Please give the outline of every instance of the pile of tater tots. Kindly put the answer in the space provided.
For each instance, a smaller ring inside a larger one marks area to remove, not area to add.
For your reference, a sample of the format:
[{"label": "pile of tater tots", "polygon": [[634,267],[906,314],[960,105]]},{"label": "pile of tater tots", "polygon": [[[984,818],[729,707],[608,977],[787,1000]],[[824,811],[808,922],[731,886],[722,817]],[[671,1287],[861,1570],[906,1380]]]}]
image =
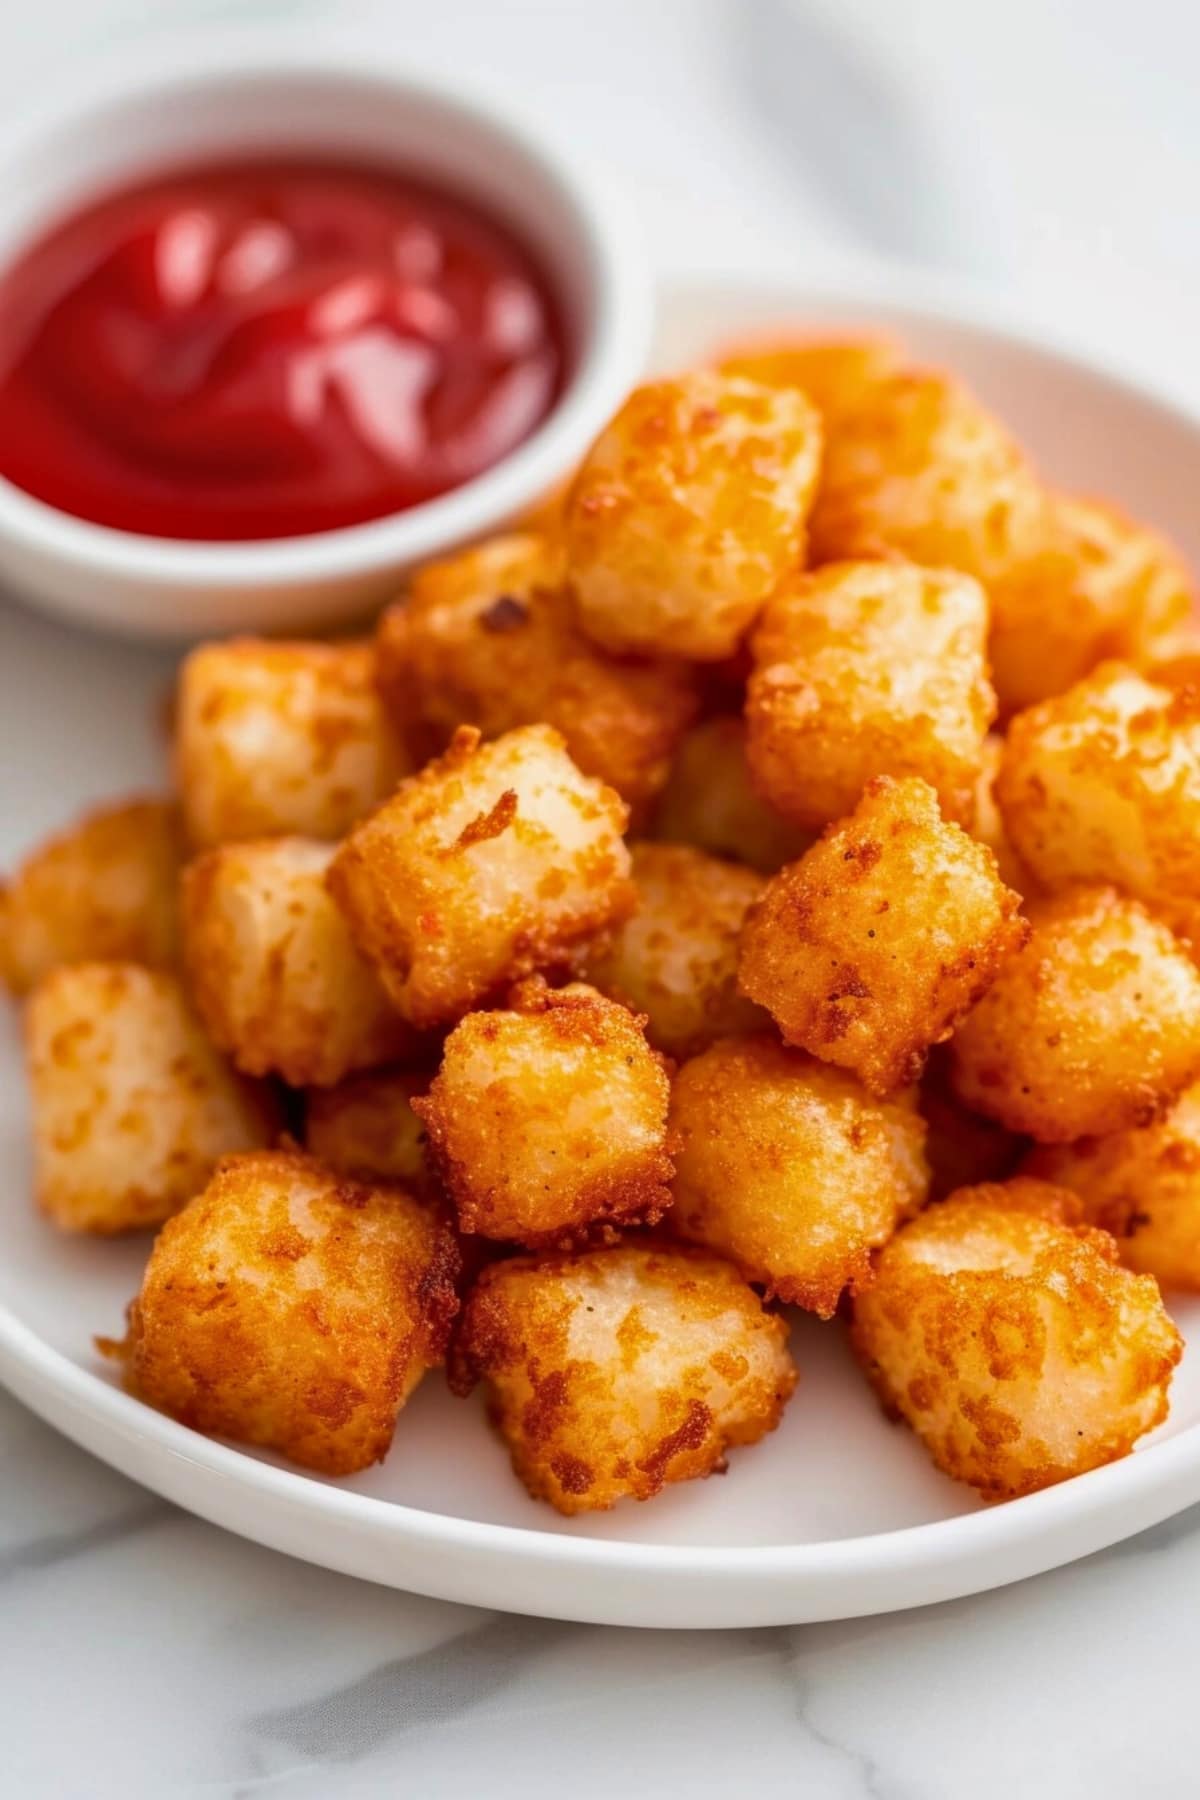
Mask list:
[{"label": "pile of tater tots", "polygon": [[1188,574],[1166,542],[1108,506],[1049,490],[1001,425],[950,375],[913,368],[890,342],[796,336],[636,390],[563,492],[520,530],[417,572],[366,642],[208,642],[183,660],[174,707],[174,798],[132,800],[88,816],[33,853],[0,895],[0,970],[25,1007],[38,1206],[64,1232],[156,1232],[122,1342],[101,1341],[135,1395],[189,1425],[342,1476],[383,1458],[414,1386],[441,1366],[457,1395],[481,1384],[520,1481],[564,1514],[604,1508],[716,1470],[775,1427],[797,1384],[784,1306],[811,1311],[847,1338],[888,1412],[912,1428],[939,1467],[992,1499],[1021,1495],[1123,1456],[1164,1417],[1181,1342],[1161,1294],[1200,1288],[1200,659]]}]

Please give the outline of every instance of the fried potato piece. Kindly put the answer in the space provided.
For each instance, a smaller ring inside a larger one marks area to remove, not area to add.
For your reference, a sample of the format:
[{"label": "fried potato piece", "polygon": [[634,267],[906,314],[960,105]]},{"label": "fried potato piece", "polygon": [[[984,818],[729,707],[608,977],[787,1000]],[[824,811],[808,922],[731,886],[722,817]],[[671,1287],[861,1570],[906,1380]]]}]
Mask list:
[{"label": "fried potato piece", "polygon": [[428,1092],[430,1076],[388,1069],[354,1075],[331,1087],[310,1089],[305,1098],[305,1143],[309,1153],[329,1166],[363,1181],[394,1181],[418,1197],[438,1190],[427,1156],[427,1138],[424,1124],[412,1109],[412,1101]]},{"label": "fried potato piece", "polygon": [[1022,1165],[1023,1173],[1069,1189],[1079,1196],[1088,1222],[1114,1236],[1124,1266],[1156,1277],[1164,1287],[1200,1292],[1200,1084],[1192,1083],[1162,1118],[1150,1125],[1061,1145],[1034,1147]]},{"label": "fried potato piece", "polygon": [[1134,523],[1113,507],[1054,493],[1047,498],[1043,543],[991,587],[992,625],[989,650],[993,679],[1003,710],[1008,714],[1065,691],[1103,660],[1119,659],[1141,667],[1167,652],[1190,617],[1193,604],[1193,578],[1174,549],[1154,531]]},{"label": "fried potato piece", "polygon": [[746,727],[741,717],[717,716],[698,725],[685,735],[673,760],[666,785],[655,814],[653,833],[659,840],[690,845],[769,874],[801,855],[812,843],[812,833],[802,830],[766,802],[752,786],[745,751]]},{"label": "fried potato piece", "polygon": [[1021,714],[1011,722],[994,791],[1011,843],[1041,885],[1052,892],[1077,883],[1110,882],[1143,901],[1200,950],[1200,686],[1175,689],[1147,678],[1122,664],[1106,663],[1069,691]]},{"label": "fried potato piece", "polygon": [[887,1101],[873,1100],[853,1079],[763,1035],[723,1039],[681,1068],[672,1087],[671,1127],[678,1140],[671,1231],[731,1259],[746,1277],[776,1296],[827,1317],[835,1311],[841,1294],[869,1277],[870,1255],[925,1198],[929,1174],[922,1152],[925,1131],[912,1090]]},{"label": "fried potato piece", "polygon": [[207,1187],[160,1232],[130,1314],[127,1341],[120,1347],[131,1392],[196,1430],[275,1450],[299,1465],[330,1475],[348,1475],[383,1459],[391,1443],[397,1414],[425,1371],[441,1361],[456,1305],[456,1255],[451,1234],[430,1209],[397,1187],[359,1185],[301,1153],[278,1151],[228,1157]]},{"label": "fried potato piece", "polygon": [[739,975],[742,991],[771,1012],[786,1041],[854,1072],[871,1092],[883,1094],[918,1077],[930,1046],[946,1038],[1024,941],[1028,928],[1016,912],[1021,901],[1000,882],[991,852],[941,817],[932,787],[915,777],[897,781],[882,777],[870,783],[853,815],[832,826],[805,856],[773,877],[747,919],[740,947]]},{"label": "fried potato piece", "polygon": [[1019,857],[1010,840],[995,796],[995,787],[1004,753],[1004,738],[994,733],[988,735],[984,743],[982,766],[975,790],[973,820],[970,830],[973,837],[992,851],[1000,878],[1006,886],[1024,897],[1038,891],[1038,885]]},{"label": "fried potato piece", "polygon": [[726,353],[719,365],[722,376],[752,381],[768,387],[796,388],[805,393],[822,417],[828,436],[845,414],[859,408],[875,384],[897,372],[902,359],[898,344],[881,335],[865,337],[794,336],[773,340],[751,341]]},{"label": "fried potato piece", "polygon": [[635,389],[586,457],[569,497],[565,536],[569,576],[580,624],[592,640],[615,653],[640,653],[718,662],[731,654],[779,578],[803,559],[806,521],[815,490],[821,454],[820,415],[800,392],[727,379],[711,371],[693,371]]},{"label": "fried potato piece", "polygon": [[561,732],[572,759],[583,772],[605,781],[633,806],[649,800],[664,785],[673,749],[698,708],[691,670],[679,663],[620,660],[595,647],[575,626],[559,549],[543,538],[513,534],[426,567],[414,578],[407,599],[384,612],[377,636],[378,680],[390,711],[419,758],[443,750],[459,724],[477,725],[486,739],[526,724],[545,723]]},{"label": "fried potato piece", "polygon": [[88,963],[59,967],[41,982],[30,997],[25,1024],[33,1118],[35,1195],[40,1209],[63,1231],[107,1235],[158,1225],[200,1190],[221,1155],[269,1143],[279,1123],[267,1094],[235,1076],[205,1037],[175,976],[130,964]]},{"label": "fried potato piece", "polygon": [[243,638],[201,645],[186,658],[180,671],[176,715],[175,764],[188,837],[197,850],[230,841],[289,834],[338,839],[393,787],[410,765],[375,687],[374,650],[366,643],[280,642]]},{"label": "fried potato piece", "polygon": [[767,1015],[737,991],[738,942],[748,909],[762,891],[763,879],[751,870],[683,845],[639,843],[632,848],[632,870],[638,898],[636,912],[612,933],[597,940],[585,956],[581,971],[598,989],[646,1018],[646,1036],[656,1048],[676,1058],[695,1054],[718,1037],[767,1025]]},{"label": "fried potato piece", "polygon": [[580,982],[554,992],[538,979],[516,988],[506,1010],[469,1014],[447,1038],[441,1066],[426,1098],[414,1100],[413,1109],[426,1125],[431,1157],[465,1231],[538,1248],[612,1234],[614,1225],[656,1222],[670,1202],[671,1159],[666,1148],[669,1081],[661,1060],[647,1045],[640,1018]]},{"label": "fried potato piece", "polygon": [[347,838],[331,866],[327,880],[360,948],[376,967],[397,1008],[418,1027],[450,1022],[507,982],[564,962],[582,941],[627,915],[635,902],[628,851],[622,838],[627,811],[615,792],[576,769],[558,732],[540,725],[515,730],[481,747],[477,730],[460,728],[446,754],[423,769]]},{"label": "fried potato piece", "polygon": [[1043,492],[1023,454],[1004,428],[955,380],[935,372],[903,371],[869,385],[859,405],[844,413],[829,436],[810,527],[813,559],[817,562],[876,557],[895,551],[917,563],[960,570],[977,578],[986,588],[1042,538],[1045,503]]},{"label": "fried potato piece", "polygon": [[1183,1346],[1152,1279],[1120,1268],[1112,1238],[1081,1224],[1076,1197],[1039,1181],[1019,1180],[963,1189],[902,1228],[878,1256],[875,1281],[855,1301],[852,1342],[886,1407],[911,1425],[940,1469],[994,1500],[1024,1495],[1117,1459],[1167,1416],[1169,1383]]},{"label": "fried potato piece", "polygon": [[346,922],[324,884],[335,846],[302,838],[283,837],[223,846],[198,856],[184,871],[182,907],[185,967],[192,996],[209,1035],[245,1074],[278,1074],[292,1086],[332,1085],[355,1070],[405,1058],[417,1050],[417,1033],[395,1011],[374,972],[356,949]]},{"label": "fried potato piece", "polygon": [[1179,941],[1138,903],[1109,888],[1083,888],[1027,904],[1032,931],[1028,944],[1006,963],[983,998],[956,1030],[951,1047],[952,1084],[966,1106],[1042,1142],[1057,1143],[1151,1123],[1200,1072],[1200,976]]},{"label": "fried potato piece", "polygon": [[798,1377],[786,1346],[787,1329],[727,1263],[701,1252],[630,1243],[573,1256],[520,1257],[486,1268],[466,1304],[453,1355],[452,1384],[465,1393],[478,1379],[487,1383],[492,1418],[509,1447],[515,1471],[531,1494],[569,1515],[612,1508],[622,1498],[649,1499],[670,1482],[699,1478],[726,1468],[726,1450],[756,1442],[776,1427]]},{"label": "fried potato piece", "polygon": [[747,755],[753,781],[770,803],[801,826],[816,830],[853,808],[868,780],[879,775],[919,775],[937,790],[945,816],[970,826],[987,729],[996,712],[985,657],[988,608],[984,590],[971,577],[895,561],[834,564],[784,580],[768,602],[752,640],[754,668],[746,693]]},{"label": "fried potato piece", "polygon": [[8,883],[0,884],[0,977],[15,995],[23,995],[59,965],[90,961],[129,961],[156,967],[170,967],[177,950],[177,891],[182,842],[177,810],[171,802],[147,798],[94,809],[34,850]]},{"label": "fried potato piece", "polygon": [[955,1096],[950,1082],[949,1044],[935,1047],[920,1084],[918,1106],[927,1126],[925,1153],[931,1175],[929,1198],[939,1200],[960,1187],[1003,1180],[1015,1171],[1026,1142],[996,1122],[969,1111]]}]

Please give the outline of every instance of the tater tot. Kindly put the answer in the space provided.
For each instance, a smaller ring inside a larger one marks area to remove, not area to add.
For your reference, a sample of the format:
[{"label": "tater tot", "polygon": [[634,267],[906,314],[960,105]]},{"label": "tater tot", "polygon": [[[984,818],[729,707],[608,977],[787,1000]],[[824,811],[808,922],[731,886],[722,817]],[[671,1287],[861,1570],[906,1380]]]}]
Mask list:
[{"label": "tater tot", "polygon": [[637,910],[619,927],[597,941],[584,960],[582,972],[600,990],[646,1018],[646,1035],[656,1048],[676,1058],[695,1054],[718,1037],[768,1024],[767,1015],[737,991],[738,943],[747,912],[762,890],[764,880],[753,871],[682,845],[642,843],[632,846],[632,872],[637,894]]},{"label": "tater tot", "polygon": [[337,839],[389,792],[409,765],[375,686],[373,648],[368,644],[285,643],[245,638],[201,645],[186,658],[180,672],[176,713],[175,763],[187,834],[196,849],[230,841],[293,833],[323,839]]},{"label": "tater tot", "polygon": [[381,1460],[390,1446],[398,1412],[425,1371],[440,1362],[457,1304],[454,1284],[457,1262],[452,1236],[432,1211],[398,1187],[361,1185],[301,1153],[278,1151],[228,1157],[203,1192],[165,1226],[155,1243],[121,1350],[131,1391],[195,1430],[276,1450],[296,1464],[330,1475],[350,1474]]},{"label": "tater tot", "polygon": [[413,1110],[425,1121],[433,1164],[454,1203],[462,1230],[537,1248],[611,1235],[614,1225],[657,1221],[669,1203],[672,1163],[666,1147],[670,1085],[660,1058],[647,1045],[640,1018],[580,982],[556,992],[537,979],[516,989],[506,1010],[471,1013],[446,1039],[442,1063],[426,1098],[413,1101]]},{"label": "tater tot", "polygon": [[1170,648],[1192,612],[1192,577],[1172,547],[1150,529],[1133,523],[1112,507],[1066,496],[1048,496],[1043,541],[1017,567],[991,584],[992,626],[989,647],[992,676],[1003,710],[1009,714],[1066,690],[1104,659],[1121,659],[1141,667]]},{"label": "tater tot", "polygon": [[930,1171],[930,1198],[938,1201],[957,1188],[1002,1180],[1014,1172],[1027,1141],[1006,1130],[997,1122],[970,1111],[956,1098],[950,1082],[949,1044],[935,1047],[919,1087],[919,1109],[926,1123],[925,1153]]},{"label": "tater tot", "polygon": [[875,383],[897,372],[901,360],[899,347],[887,337],[837,337],[799,336],[752,342],[724,354],[719,371],[727,377],[752,381],[770,387],[798,388],[805,393],[821,415],[828,433],[836,428],[841,417],[860,406]]},{"label": "tater tot", "polygon": [[518,535],[501,538],[424,569],[414,578],[407,599],[384,612],[377,638],[378,680],[393,717],[421,757],[444,749],[458,724],[476,725],[487,738],[526,724],[545,723],[560,731],[574,762],[585,773],[605,781],[633,805],[647,801],[664,785],[673,749],[698,707],[695,683],[686,664],[619,660],[594,646],[576,627],[564,583],[561,553],[542,538]]},{"label": "tater tot", "polygon": [[1026,1494],[1122,1457],[1167,1414],[1169,1384],[1183,1347],[1153,1280],[1119,1267],[1113,1239],[1080,1223],[1076,1197],[1038,1181],[1018,1180],[963,1189],[902,1228],[878,1256],[874,1281],[855,1301],[852,1339],[856,1352],[888,1409],[911,1425],[940,1469],[994,1500]]},{"label": "tater tot", "polygon": [[676,753],[654,817],[653,834],[657,839],[690,845],[769,874],[802,854],[812,842],[812,833],[802,830],[766,802],[752,786],[745,751],[746,728],[742,718],[718,716],[699,724],[685,735]]},{"label": "tater tot", "polygon": [[192,997],[211,1037],[245,1074],[278,1074],[292,1086],[331,1085],[353,1071],[405,1057],[416,1048],[416,1033],[395,1011],[375,973],[355,948],[347,924],[324,883],[335,847],[295,836],[222,846],[197,857],[184,871],[182,908],[185,965]]},{"label": "tater tot", "polygon": [[560,733],[541,725],[522,728],[481,746],[476,730],[460,727],[448,751],[407,782],[347,838],[331,866],[328,881],[362,951],[374,963],[396,1006],[418,1027],[450,1022],[506,982],[563,962],[582,940],[627,915],[634,903],[629,854],[621,836],[628,815],[616,792],[580,772],[568,757]]},{"label": "tater tot", "polygon": [[365,1181],[394,1181],[417,1195],[437,1188],[427,1158],[427,1139],[424,1124],[413,1110],[411,1101],[427,1093],[431,1076],[388,1069],[354,1075],[331,1087],[310,1089],[305,1100],[305,1145],[311,1154],[332,1167]]},{"label": "tater tot", "polygon": [[1051,892],[1077,883],[1110,882],[1147,904],[1200,950],[1200,687],[1170,688],[1118,663],[1106,663],[1070,690],[1022,713],[1011,722],[994,790],[1011,844],[1038,882]]},{"label": "tater tot", "polygon": [[922,1152],[925,1129],[912,1090],[889,1101],[873,1100],[854,1079],[764,1035],[722,1040],[680,1068],[673,1086],[671,1127],[678,1140],[671,1231],[726,1256],[771,1294],[827,1317],[835,1311],[840,1295],[869,1276],[870,1254],[925,1197],[929,1174]]},{"label": "tater tot", "polygon": [[998,872],[1005,885],[1023,897],[1037,891],[1037,884],[1017,854],[1010,840],[996,798],[995,787],[1004,753],[1004,739],[996,734],[989,734],[983,746],[983,761],[975,792],[973,821],[970,827],[971,835],[990,849],[995,857]]},{"label": "tater tot", "polygon": [[897,781],[882,777],[870,783],[853,815],[832,826],[804,857],[772,878],[748,918],[741,940],[739,971],[742,991],[771,1012],[786,1041],[854,1072],[871,1091],[883,1094],[918,1077],[930,1046],[944,1039],[997,975],[1028,932],[1017,912],[1020,901],[999,879],[991,852],[941,817],[933,789],[915,777]]},{"label": "tater tot", "polygon": [[568,1515],[611,1508],[622,1499],[648,1500],[670,1482],[704,1477],[725,1468],[727,1450],[756,1442],[776,1427],[798,1377],[787,1348],[787,1328],[725,1261],[693,1250],[630,1243],[581,1254],[518,1258],[486,1268],[466,1304],[454,1351],[452,1381],[463,1392],[480,1379],[487,1384],[492,1418],[509,1448],[515,1471],[530,1493]]},{"label": "tater tot", "polygon": [[36,1201],[44,1213],[63,1231],[109,1235],[157,1225],[200,1191],[220,1155],[269,1143],[279,1121],[265,1093],[236,1077],[208,1042],[175,976],[130,964],[88,963],[61,967],[47,976],[30,997],[25,1024],[33,1119]]},{"label": "tater tot", "polygon": [[950,1050],[954,1091],[968,1107],[1043,1142],[1064,1142],[1150,1123],[1200,1072],[1200,976],[1181,943],[1139,904],[1108,888],[1085,888],[1027,903],[1032,933],[1025,948],[1009,958],[984,997],[955,1031]]},{"label": "tater tot", "polygon": [[839,563],[785,580],[765,607],[753,639],[754,669],[746,692],[747,756],[753,780],[770,803],[802,826],[815,830],[851,811],[868,780],[879,775],[919,775],[935,788],[946,816],[969,826],[982,763],[984,738],[996,710],[986,665],[987,600],[978,582],[952,571],[927,569],[898,561]]},{"label": "tater tot", "polygon": [[177,947],[177,890],[182,844],[177,808],[164,800],[139,800],[95,809],[35,849],[8,882],[0,885],[0,977],[15,995],[24,995],[44,976],[59,965],[89,961],[129,961],[162,968],[173,963]]},{"label": "tater tot", "polygon": [[1072,1190],[1081,1199],[1087,1221],[1115,1237],[1122,1262],[1133,1270],[1155,1276],[1164,1287],[1200,1292],[1200,1084],[1191,1084],[1162,1118],[1150,1125],[1066,1144],[1034,1147],[1022,1165],[1023,1173]]},{"label": "tater tot", "polygon": [[829,435],[811,526],[812,554],[818,563],[897,552],[927,566],[957,569],[977,577],[986,587],[1023,555],[1042,530],[1045,501],[1033,471],[1008,433],[957,381],[937,373],[905,371],[870,384],[859,405],[845,412]]},{"label": "tater tot", "polygon": [[637,388],[593,447],[580,470],[569,498],[565,534],[569,577],[581,626],[595,642],[616,653],[644,653],[716,662],[730,655],[780,577],[801,562],[820,460],[821,428],[818,414],[802,393],[723,378],[712,371],[695,371]]}]

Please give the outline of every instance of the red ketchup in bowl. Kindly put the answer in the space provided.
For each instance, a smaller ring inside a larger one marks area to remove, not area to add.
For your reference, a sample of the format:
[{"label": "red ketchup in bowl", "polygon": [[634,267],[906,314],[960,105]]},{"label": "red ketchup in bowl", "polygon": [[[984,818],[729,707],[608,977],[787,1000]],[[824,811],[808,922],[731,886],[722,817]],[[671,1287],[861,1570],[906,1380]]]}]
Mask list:
[{"label": "red ketchup in bowl", "polygon": [[504,224],[463,197],[384,168],[288,159],[247,161],[196,168],[117,193],[75,214],[27,249],[0,279],[0,476],[70,515],[137,533],[197,541],[272,539],[356,524],[417,505],[482,473],[528,437],[552,409],[563,381],[566,351],[558,305],[534,257]]}]

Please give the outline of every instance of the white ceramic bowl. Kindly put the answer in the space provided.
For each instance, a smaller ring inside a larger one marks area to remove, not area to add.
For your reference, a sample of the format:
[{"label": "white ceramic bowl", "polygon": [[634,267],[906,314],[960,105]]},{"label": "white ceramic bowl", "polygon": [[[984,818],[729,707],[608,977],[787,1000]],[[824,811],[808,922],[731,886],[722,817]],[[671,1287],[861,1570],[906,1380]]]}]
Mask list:
[{"label": "white ceramic bowl", "polygon": [[136,535],[72,518],[0,478],[0,573],[15,590],[47,608],[96,625],[140,635],[173,638],[237,630],[296,630],[350,619],[386,595],[402,569],[501,525],[564,477],[623,396],[645,357],[650,315],[648,278],[620,214],[599,185],[556,146],[468,88],[411,78],[379,65],[361,45],[299,35],[262,37],[239,31],[122,48],[57,80],[50,103],[0,133],[0,266],[49,223],[95,194],[174,163],[242,152],[289,149],[361,156],[442,178],[510,221],[539,255],[563,305],[573,347],[573,370],[556,409],[528,440],[481,477],[410,511],[317,535],[252,543],[193,543]]}]

